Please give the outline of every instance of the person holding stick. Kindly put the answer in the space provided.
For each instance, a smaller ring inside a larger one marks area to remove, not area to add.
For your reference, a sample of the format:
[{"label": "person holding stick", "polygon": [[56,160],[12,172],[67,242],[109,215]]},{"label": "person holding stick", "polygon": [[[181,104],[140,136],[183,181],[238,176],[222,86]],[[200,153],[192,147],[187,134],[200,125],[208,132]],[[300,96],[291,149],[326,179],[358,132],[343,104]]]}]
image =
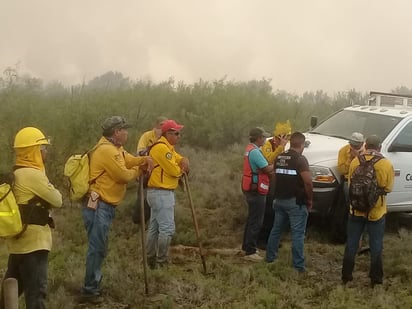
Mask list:
[{"label": "person holding stick", "polygon": [[154,162],[154,167],[148,181],[147,192],[147,200],[151,209],[149,225],[147,232],[147,261],[150,268],[154,269],[157,265],[162,266],[168,263],[168,252],[172,237],[175,231],[174,213],[175,201],[175,195],[174,190],[177,188],[179,180],[183,173],[188,173],[189,169],[189,160],[175,151],[174,147],[178,142],[180,138],[180,131],[184,126],[175,122],[174,120],[167,120],[163,122],[161,127],[162,135],[154,146],[151,147],[149,155],[151,156]]},{"label": "person holding stick", "polygon": [[80,302],[86,302],[97,303],[102,301],[101,297],[102,264],[107,252],[110,226],[115,215],[116,208],[123,199],[126,192],[126,186],[128,182],[137,178],[142,170],[152,171],[153,166],[153,162],[151,158],[147,156],[143,157],[136,157],[128,153],[123,147],[127,140],[129,125],[123,117],[119,116],[111,116],[104,121],[102,125],[102,136],[94,150],[90,156],[90,185],[88,193],[83,203],[82,211],[84,224],[88,238],[88,248],[86,260],[86,269],[84,281],[82,288]]}]

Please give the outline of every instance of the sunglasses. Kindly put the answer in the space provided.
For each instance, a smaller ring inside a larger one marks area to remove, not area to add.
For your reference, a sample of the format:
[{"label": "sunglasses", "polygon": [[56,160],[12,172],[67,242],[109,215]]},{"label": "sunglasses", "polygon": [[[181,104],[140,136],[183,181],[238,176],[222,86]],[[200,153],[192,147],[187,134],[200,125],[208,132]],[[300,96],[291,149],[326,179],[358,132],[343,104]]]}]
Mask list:
[{"label": "sunglasses", "polygon": [[175,135],[175,136],[179,136],[180,134],[180,132],[176,131],[169,131],[169,133]]}]

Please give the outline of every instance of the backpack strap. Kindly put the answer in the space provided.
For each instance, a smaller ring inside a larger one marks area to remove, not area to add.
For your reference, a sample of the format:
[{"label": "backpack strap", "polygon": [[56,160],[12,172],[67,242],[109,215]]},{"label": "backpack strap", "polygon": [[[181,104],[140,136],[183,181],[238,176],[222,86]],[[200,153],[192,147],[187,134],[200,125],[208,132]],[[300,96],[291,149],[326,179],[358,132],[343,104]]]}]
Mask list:
[{"label": "backpack strap", "polygon": [[158,141],[154,143],[149,147],[149,148],[147,153],[149,154],[152,148],[157,145],[159,144],[163,144],[167,146],[168,145],[164,142],[162,141]]},{"label": "backpack strap", "polygon": [[[379,161],[385,157],[381,155],[374,155],[372,159],[370,161],[371,164],[374,165]],[[387,192],[382,188],[378,186],[378,192],[381,198],[384,198],[381,196],[387,195]]]},{"label": "backpack strap", "polygon": [[[384,156],[379,154],[379,155],[374,154],[372,158],[372,159],[369,160],[370,164],[374,165],[373,166],[379,161],[384,158]],[[379,199],[380,197],[383,203],[383,196],[386,196],[387,194],[387,192],[382,188],[378,186],[378,189]],[[368,214],[369,216],[369,213]]]},{"label": "backpack strap", "polygon": [[373,156],[370,160],[366,160],[366,156],[365,154],[361,154],[357,156],[357,157],[361,165],[366,163],[370,163],[370,164],[374,165],[380,160],[384,158],[384,156],[380,155],[373,155]]},{"label": "backpack strap", "polygon": [[358,158],[360,165],[365,164],[366,160],[366,158],[364,154],[360,154],[359,156],[358,154]]},{"label": "backpack strap", "polygon": [[383,156],[379,155],[374,155],[370,161],[370,163],[374,165],[379,161],[384,158]]},{"label": "backpack strap", "polygon": [[[153,147],[159,144],[163,144],[167,146],[166,142],[158,141],[156,142],[150,146],[147,152],[147,155],[150,155],[150,151],[154,148]],[[160,167],[160,165],[158,164],[154,166],[152,170],[153,170],[158,167]],[[147,178],[147,183],[148,183],[151,176],[151,172]],[[163,171],[162,169],[162,173],[161,177],[163,177]]]},{"label": "backpack strap", "polygon": [[[86,152],[83,156],[85,155],[89,156],[89,161],[90,159],[90,154],[96,150],[100,145],[101,147],[101,144],[98,144],[96,145],[91,149]],[[105,173],[105,170],[103,170],[98,176],[91,180],[89,180],[89,187],[90,185],[95,183],[97,179]]]},{"label": "backpack strap", "polygon": [[[159,144],[163,144],[167,146],[167,144],[165,142],[159,141],[157,142],[156,142],[152,145],[150,147],[147,153],[147,155],[150,155],[150,151],[151,151],[153,147]],[[154,166],[153,169],[160,166],[159,164],[158,164]]]},{"label": "backpack strap", "polygon": [[5,195],[0,198],[0,202],[2,202],[8,195],[11,191],[12,189],[11,185],[9,185],[9,187],[8,191],[4,194]]}]

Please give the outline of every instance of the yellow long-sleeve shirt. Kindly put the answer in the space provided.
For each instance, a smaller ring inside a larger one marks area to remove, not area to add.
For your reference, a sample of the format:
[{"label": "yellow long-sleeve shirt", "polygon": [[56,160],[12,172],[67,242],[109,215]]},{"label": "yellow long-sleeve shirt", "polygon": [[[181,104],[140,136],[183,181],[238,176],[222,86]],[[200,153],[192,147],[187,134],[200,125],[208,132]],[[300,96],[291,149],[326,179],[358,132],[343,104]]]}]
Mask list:
[{"label": "yellow long-sleeve shirt", "polygon": [[95,149],[91,154],[90,159],[90,183],[89,192],[93,191],[97,192],[102,200],[115,206],[119,205],[125,195],[126,189],[126,184],[130,181],[137,178],[141,172],[137,166],[145,164],[146,157],[136,157],[130,154],[122,147],[117,147],[104,137],[102,137],[99,141]]},{"label": "yellow long-sleeve shirt", "polygon": [[338,171],[345,177],[346,181],[348,177],[349,167],[353,158],[351,157],[350,152],[350,144],[347,144],[340,149],[338,153]]},{"label": "yellow long-sleeve shirt", "polygon": [[[338,153],[338,165],[337,167],[339,172],[344,176],[345,180],[349,179],[348,178],[349,167],[354,157],[352,156],[351,151],[351,145],[347,144],[340,149]],[[362,147],[360,151],[358,152],[362,153],[366,150]]]},{"label": "yellow long-sleeve shirt", "polygon": [[272,144],[271,139],[267,140],[261,148],[264,156],[269,163],[269,164],[273,164],[276,159],[278,155],[284,151],[285,147],[281,145],[277,145],[274,150]]},{"label": "yellow long-sleeve shirt", "polygon": [[[17,169],[14,173],[15,177],[15,182],[13,187],[13,191],[17,203],[23,206],[29,202],[33,197],[37,196],[47,202],[53,207],[57,208],[62,206],[62,195],[49,181],[47,177],[43,171],[36,168],[25,167]],[[39,250],[46,250],[50,251],[52,246],[52,237],[49,225],[41,226],[39,225],[29,224],[25,232],[18,238],[12,238],[7,240],[7,245],[9,253],[16,254],[23,254],[33,252]]]},{"label": "yellow long-sleeve shirt", "polygon": [[151,130],[143,133],[140,138],[137,145],[137,152],[138,156],[141,151],[145,151],[151,146],[158,140],[155,130]]},{"label": "yellow long-sleeve shirt", "polygon": [[[387,159],[383,158],[374,165],[376,173],[377,181],[379,187],[384,189],[384,191],[388,193],[392,191],[394,180],[394,170],[391,162]],[[375,206],[369,211],[368,216],[368,220],[372,221],[376,221],[383,217],[387,213],[386,200],[386,196],[382,195],[378,200]],[[349,186],[350,184],[350,179],[357,166],[360,164],[358,158],[354,158],[351,162],[348,175],[349,179]],[[362,216],[366,217],[366,213],[358,211],[354,211],[354,216]],[[372,156],[370,152],[366,152],[366,160],[371,160]],[[352,207],[350,212],[353,213]]]},{"label": "yellow long-sleeve shirt", "polygon": [[154,163],[154,169],[153,169],[148,182],[148,187],[152,188],[175,189],[178,185],[179,177],[183,174],[179,164],[183,157],[175,151],[174,147],[168,142],[166,138],[162,136],[158,141],[158,144],[151,148],[150,155],[153,159]]}]

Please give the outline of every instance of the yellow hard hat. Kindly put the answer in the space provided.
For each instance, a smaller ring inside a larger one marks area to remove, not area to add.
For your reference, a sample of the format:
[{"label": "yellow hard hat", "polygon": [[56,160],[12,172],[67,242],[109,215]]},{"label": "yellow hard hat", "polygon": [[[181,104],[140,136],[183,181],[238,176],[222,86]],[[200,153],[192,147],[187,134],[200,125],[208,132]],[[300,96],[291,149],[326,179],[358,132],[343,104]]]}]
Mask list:
[{"label": "yellow hard hat", "polygon": [[290,135],[291,135],[291,125],[288,119],[285,123],[276,123],[275,128],[273,135],[275,136]]},{"label": "yellow hard hat", "polygon": [[18,132],[15,137],[14,144],[14,148],[21,148],[33,146],[38,145],[49,145],[50,143],[49,139],[45,137],[45,135],[38,129],[34,127],[25,127]]}]

